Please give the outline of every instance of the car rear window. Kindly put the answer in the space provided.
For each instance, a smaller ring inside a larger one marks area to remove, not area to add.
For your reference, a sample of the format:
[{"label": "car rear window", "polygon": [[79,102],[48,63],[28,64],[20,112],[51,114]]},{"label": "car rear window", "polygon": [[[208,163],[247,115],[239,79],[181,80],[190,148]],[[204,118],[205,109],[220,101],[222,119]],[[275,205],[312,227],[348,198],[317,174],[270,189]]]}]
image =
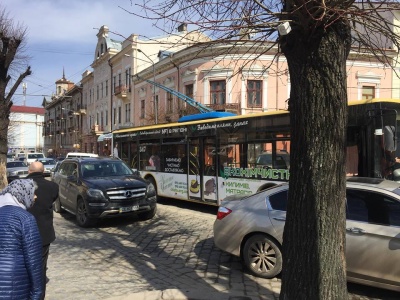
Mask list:
[{"label": "car rear window", "polygon": [[40,158],[44,158],[44,155],[42,154],[28,154],[28,159],[32,159],[37,158],[35,159]]},{"label": "car rear window", "polygon": [[270,196],[269,199],[270,204],[273,210],[274,209],[275,210],[286,211],[287,209],[288,189],[283,191],[279,192]]}]

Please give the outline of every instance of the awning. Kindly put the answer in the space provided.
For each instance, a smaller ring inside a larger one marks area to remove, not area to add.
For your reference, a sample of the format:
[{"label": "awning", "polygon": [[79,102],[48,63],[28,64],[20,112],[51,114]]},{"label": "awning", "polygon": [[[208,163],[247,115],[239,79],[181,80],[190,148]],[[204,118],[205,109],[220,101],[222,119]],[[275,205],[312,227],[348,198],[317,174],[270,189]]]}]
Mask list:
[{"label": "awning", "polygon": [[100,135],[99,136],[97,140],[97,142],[101,142],[105,140],[106,139],[112,139],[112,133],[109,133]]}]

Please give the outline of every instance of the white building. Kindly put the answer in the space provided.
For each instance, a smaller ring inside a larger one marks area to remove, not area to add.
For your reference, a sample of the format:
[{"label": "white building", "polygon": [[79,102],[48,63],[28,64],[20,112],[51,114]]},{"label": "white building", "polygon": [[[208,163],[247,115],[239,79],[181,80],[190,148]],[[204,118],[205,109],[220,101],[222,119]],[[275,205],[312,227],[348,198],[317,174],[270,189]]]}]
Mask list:
[{"label": "white building", "polygon": [[8,145],[9,153],[30,152],[42,152],[44,143],[43,130],[43,126],[45,110],[44,108],[40,107],[18,106],[14,105],[11,108],[9,129],[8,130]]}]

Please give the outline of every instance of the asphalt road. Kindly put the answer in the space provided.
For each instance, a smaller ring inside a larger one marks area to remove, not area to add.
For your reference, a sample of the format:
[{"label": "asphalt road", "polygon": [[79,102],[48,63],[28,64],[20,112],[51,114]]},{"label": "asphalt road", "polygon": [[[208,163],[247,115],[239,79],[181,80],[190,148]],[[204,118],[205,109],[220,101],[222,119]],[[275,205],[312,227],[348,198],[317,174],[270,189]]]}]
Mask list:
[{"label": "asphalt road", "polygon": [[[212,228],[217,208],[163,199],[158,206],[158,212],[154,219],[142,222],[134,218],[110,219],[103,221],[95,228],[84,229],[77,226],[73,216],[67,213],[54,215],[57,239],[51,246],[48,267],[48,276],[50,280],[47,286],[46,299],[53,300],[83,299],[88,300],[106,299],[141,292],[174,289],[184,292],[191,290],[211,292],[215,295],[233,294],[247,296],[251,299],[278,299],[280,288],[280,278],[269,280],[254,277],[246,273],[238,259],[221,251],[214,246]],[[388,291],[353,284],[349,284],[350,299],[400,299],[400,294]]]}]

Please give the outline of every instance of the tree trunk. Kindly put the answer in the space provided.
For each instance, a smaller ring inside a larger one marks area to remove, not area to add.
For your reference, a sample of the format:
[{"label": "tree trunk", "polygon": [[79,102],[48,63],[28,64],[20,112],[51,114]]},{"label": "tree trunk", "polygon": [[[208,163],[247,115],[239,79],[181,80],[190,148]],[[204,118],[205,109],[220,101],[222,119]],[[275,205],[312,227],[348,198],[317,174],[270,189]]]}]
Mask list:
[{"label": "tree trunk", "polygon": [[0,109],[3,113],[3,117],[0,117],[0,190],[1,190],[7,185],[6,166],[7,159],[6,155],[8,151],[8,147],[7,136],[8,132],[9,120],[8,116],[4,118],[4,115],[9,109],[4,101],[0,101]]},{"label": "tree trunk", "polygon": [[346,23],[338,22],[324,29],[314,29],[321,34],[312,33],[312,37],[294,32],[280,39],[280,44],[288,62],[291,82],[291,91],[289,105],[291,120],[291,159],[289,199],[283,243],[283,259],[282,286],[280,299],[347,299],[347,290],[345,268],[345,146],[345,137],[347,121],[347,104],[346,61],[350,48],[350,26]]}]

